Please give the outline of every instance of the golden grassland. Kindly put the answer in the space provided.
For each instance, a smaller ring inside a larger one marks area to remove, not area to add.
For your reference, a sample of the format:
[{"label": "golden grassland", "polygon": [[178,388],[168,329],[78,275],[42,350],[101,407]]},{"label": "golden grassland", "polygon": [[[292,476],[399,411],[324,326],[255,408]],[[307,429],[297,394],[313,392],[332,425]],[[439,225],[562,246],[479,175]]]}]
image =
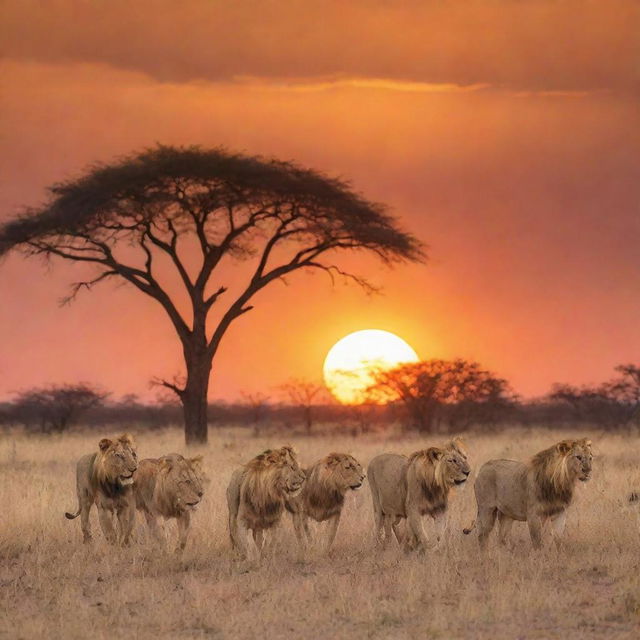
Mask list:
[{"label": "golden grassland", "polygon": [[[635,638],[640,632],[640,539],[635,512],[627,507],[626,498],[631,488],[640,485],[640,437],[564,431],[511,430],[498,434],[469,433],[465,437],[475,472],[490,457],[523,459],[563,437],[590,435],[595,442],[593,480],[579,487],[568,521],[564,548],[549,545],[539,552],[532,551],[524,523],[514,526],[512,549],[499,548],[494,538],[485,557],[479,555],[476,538],[460,533],[476,513],[471,483],[456,493],[451,503],[449,531],[440,549],[423,554],[404,554],[396,545],[382,552],[374,547],[372,508],[367,484],[348,497],[334,549],[328,558],[315,554],[300,562],[288,517],[281,526],[272,554],[251,570],[233,557],[228,539],[225,488],[232,469],[265,448],[291,442],[306,465],[331,451],[351,452],[364,464],[382,451],[409,452],[444,440],[386,436],[252,437],[242,430],[211,431],[209,445],[192,451],[205,454],[205,471],[211,481],[194,519],[193,532],[183,556],[174,555],[175,524],[166,526],[172,544],[165,550],[146,541],[141,521],[138,526],[136,543],[130,548],[116,548],[105,545],[93,510],[94,545],[82,546],[79,520],[67,521],[63,513],[76,507],[74,465],[80,455],[95,449],[102,433],[41,437],[7,434],[0,436],[0,638],[289,638]],[[185,450],[179,429],[156,433],[136,433],[140,458]]]}]

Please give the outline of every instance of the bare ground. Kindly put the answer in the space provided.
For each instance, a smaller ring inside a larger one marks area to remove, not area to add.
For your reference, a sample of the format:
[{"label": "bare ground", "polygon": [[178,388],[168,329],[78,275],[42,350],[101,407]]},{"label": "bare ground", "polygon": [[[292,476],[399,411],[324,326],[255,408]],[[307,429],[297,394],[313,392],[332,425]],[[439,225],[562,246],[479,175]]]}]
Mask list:
[{"label": "bare ground", "polygon": [[[82,546],[79,522],[64,519],[64,510],[75,509],[74,462],[81,454],[94,450],[103,433],[46,438],[0,435],[0,638],[223,638],[564,638],[640,638],[640,537],[635,513],[625,505],[630,488],[640,486],[640,437],[594,435],[594,472],[592,481],[580,487],[568,521],[565,547],[532,552],[524,524],[514,526],[513,549],[501,549],[494,543],[485,557],[480,556],[474,536],[463,536],[461,530],[474,517],[475,505],[471,486],[459,491],[452,501],[448,536],[440,549],[423,555],[407,554],[394,547],[382,552],[373,545],[370,497],[367,485],[349,497],[331,557],[312,556],[300,562],[288,519],[281,528],[273,554],[251,571],[232,556],[228,540],[224,488],[233,468],[265,448],[290,441],[299,451],[302,462],[309,463],[331,451],[351,452],[364,464],[383,450],[408,453],[440,440],[388,439],[382,437],[252,438],[238,430],[212,431],[209,445],[197,451],[205,454],[205,470],[210,479],[186,550],[181,557],[146,542],[142,525],[135,546],[125,549],[106,546],[93,513],[94,546]],[[504,457],[523,459],[563,437],[589,434],[514,430],[498,435],[467,434],[466,439],[475,471],[489,458]],[[179,430],[141,434],[137,436],[140,458],[185,450]],[[176,533],[171,523],[166,530],[172,544]]]}]

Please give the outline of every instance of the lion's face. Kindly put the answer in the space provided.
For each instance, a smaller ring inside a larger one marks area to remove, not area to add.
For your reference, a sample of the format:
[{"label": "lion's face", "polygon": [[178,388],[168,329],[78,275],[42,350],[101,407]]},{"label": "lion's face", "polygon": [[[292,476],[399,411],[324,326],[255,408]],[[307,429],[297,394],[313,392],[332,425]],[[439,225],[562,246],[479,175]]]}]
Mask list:
[{"label": "lion's face", "polygon": [[575,441],[567,453],[567,466],[570,474],[579,479],[580,481],[585,482],[590,479],[592,470],[592,462],[591,441],[586,439]]},{"label": "lion's face", "polygon": [[466,453],[461,445],[460,441],[456,439],[447,446],[441,459],[441,463],[444,467],[443,474],[445,480],[448,485],[461,485],[467,480],[470,473],[470,468]]},{"label": "lion's face", "polygon": [[201,466],[202,457],[200,456],[190,459],[178,455],[167,457],[163,460],[162,472],[166,474],[165,483],[171,488],[171,492],[174,503],[174,507],[180,511],[189,510],[195,510],[204,493]]},{"label": "lion's face", "polygon": [[283,447],[278,453],[276,465],[277,464],[279,471],[279,483],[282,490],[288,495],[292,497],[299,493],[306,479],[306,475],[299,465],[296,457],[293,451],[290,447]]},{"label": "lion's face", "polygon": [[112,481],[124,486],[133,484],[133,475],[137,468],[137,456],[133,439],[130,435],[124,434],[115,440],[103,439],[99,442],[102,468],[106,477]]},{"label": "lion's face", "polygon": [[353,457],[347,454],[330,454],[326,460],[327,467],[333,473],[334,479],[339,488],[345,491],[349,489],[356,490],[361,486],[365,477],[362,467],[358,461]]}]

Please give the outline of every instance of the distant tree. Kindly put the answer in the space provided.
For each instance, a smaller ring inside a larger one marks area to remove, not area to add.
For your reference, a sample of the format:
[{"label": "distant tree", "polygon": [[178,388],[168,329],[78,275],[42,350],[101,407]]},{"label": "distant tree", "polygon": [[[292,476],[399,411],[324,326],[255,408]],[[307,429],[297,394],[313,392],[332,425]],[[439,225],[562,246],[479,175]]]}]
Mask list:
[{"label": "distant tree", "polygon": [[599,402],[605,400],[596,387],[584,386],[579,387],[565,383],[554,383],[549,394],[549,398],[554,401],[564,402],[572,407],[577,417],[587,417],[584,414],[588,413],[590,406],[595,402]]},{"label": "distant tree", "polygon": [[59,433],[65,431],[68,427],[77,422],[80,417],[90,409],[100,406],[109,395],[85,383],[74,385],[64,385],[30,389],[17,393],[13,403],[13,413],[17,421],[22,423],[28,428],[35,429],[43,433]]},{"label": "distant tree", "polygon": [[245,392],[241,392],[241,397],[246,406],[248,407],[250,415],[250,421],[253,426],[254,437],[260,435],[261,427],[269,407],[269,398],[267,395],[260,392]]},{"label": "distant tree", "polygon": [[572,408],[575,419],[579,421],[604,423],[610,426],[623,425],[640,418],[640,367],[632,364],[617,365],[614,369],[619,375],[606,382],[596,386],[584,385],[580,387],[564,383],[557,383],[553,385],[548,397],[552,400],[566,403]]},{"label": "distant tree", "polygon": [[314,417],[313,410],[314,406],[322,399],[328,400],[326,387],[320,384],[297,378],[292,378],[280,386],[280,390],[284,393],[292,406],[297,407],[301,410],[305,427],[307,434],[311,432]]},{"label": "distant tree", "polygon": [[610,398],[616,401],[622,408],[627,422],[640,420],[640,366],[629,364],[615,366],[615,371],[620,375],[605,383],[602,387],[604,393]]},{"label": "distant tree", "polygon": [[374,381],[368,390],[374,398],[377,394],[391,398],[397,398],[403,405],[413,426],[419,430],[427,432],[432,431],[443,406],[448,405],[460,411],[449,411],[450,418],[459,421],[464,413],[468,416],[470,410],[479,406],[503,406],[515,398],[507,381],[484,369],[477,363],[459,359],[449,361],[434,359],[420,362],[404,364],[392,369],[378,369],[373,372]]},{"label": "distant tree", "polygon": [[[207,397],[213,359],[230,325],[253,308],[252,298],[270,283],[300,269],[320,270],[351,279],[371,291],[372,285],[362,277],[343,271],[338,265],[338,256],[352,250],[372,254],[386,263],[423,260],[423,246],[414,236],[404,231],[384,206],[367,200],[352,190],[348,183],[292,163],[231,153],[223,149],[179,148],[159,146],[106,165],[94,166],[83,177],[51,186],[49,201],[0,226],[0,255],[16,248],[27,255],[85,263],[96,268],[95,275],[74,284],[64,301],[69,302],[80,292],[110,278],[125,282],[156,301],[169,318],[180,340],[186,369],[184,381],[163,381],[179,398],[183,406],[186,442],[207,441]],[[231,261],[249,261],[252,266],[234,270],[232,279],[220,266]],[[240,288],[225,305],[230,285],[220,283],[225,274]],[[182,291],[177,292],[162,263],[171,266]],[[214,307],[220,311],[214,321],[209,313]]]},{"label": "distant tree", "polygon": [[618,402],[609,392],[606,383],[597,387],[584,385],[579,387],[564,383],[553,384],[549,397],[550,400],[562,402],[570,406],[575,421],[587,423],[598,423],[613,426],[626,422],[621,406]]}]

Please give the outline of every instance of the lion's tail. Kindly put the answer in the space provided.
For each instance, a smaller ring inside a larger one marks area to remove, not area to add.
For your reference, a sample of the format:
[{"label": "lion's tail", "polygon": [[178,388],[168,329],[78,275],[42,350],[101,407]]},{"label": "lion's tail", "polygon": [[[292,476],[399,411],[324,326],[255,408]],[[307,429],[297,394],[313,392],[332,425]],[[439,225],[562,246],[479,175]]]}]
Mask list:
[{"label": "lion's tail", "polygon": [[464,534],[467,535],[471,533],[475,527],[476,525],[476,520],[474,519],[468,528],[464,528],[463,531]]},{"label": "lion's tail", "polygon": [[81,507],[79,505],[77,512],[75,513],[65,512],[65,516],[66,518],[71,520],[76,518],[80,515],[81,511]]}]

